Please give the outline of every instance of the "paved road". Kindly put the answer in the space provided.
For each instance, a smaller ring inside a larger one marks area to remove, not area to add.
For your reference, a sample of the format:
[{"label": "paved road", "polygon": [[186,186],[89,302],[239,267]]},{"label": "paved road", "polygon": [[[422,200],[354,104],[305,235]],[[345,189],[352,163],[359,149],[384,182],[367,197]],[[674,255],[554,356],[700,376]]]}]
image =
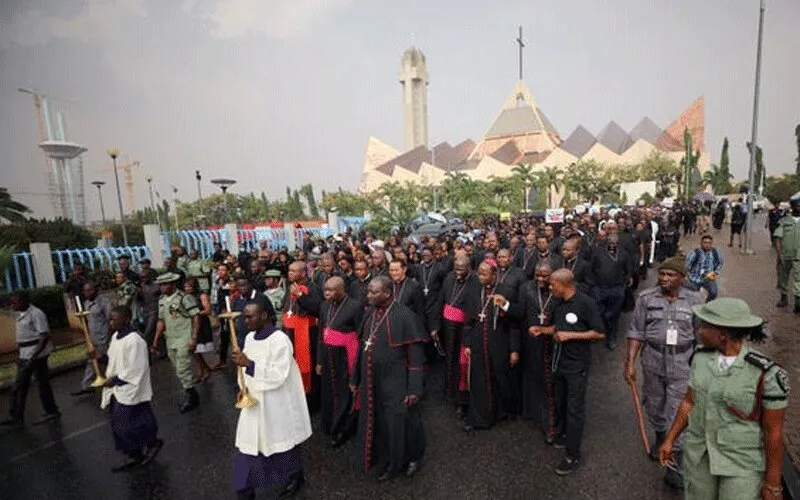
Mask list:
[{"label": "paved road", "polygon": [[[424,401],[423,413],[428,437],[428,450],[422,471],[413,479],[400,478],[385,486],[359,474],[352,442],[339,450],[330,450],[323,434],[315,434],[304,446],[307,463],[308,486],[298,498],[317,499],[420,499],[453,498],[476,499],[588,499],[617,498],[657,500],[679,498],[662,485],[662,468],[646,459],[636,428],[630,394],[621,377],[624,349],[610,353],[600,344],[595,346],[587,404],[587,413],[582,466],[569,477],[557,477],[553,471],[563,453],[546,445],[540,432],[524,421],[503,422],[491,430],[467,435],[457,425],[451,408],[434,396]],[[200,388],[202,404],[198,411],[180,416],[175,405],[179,387],[168,362],[159,362],[153,368],[156,413],[166,445],[154,463],[128,473],[112,474],[108,468],[122,458],[115,451],[106,418],[98,406],[99,398],[95,396],[74,399],[67,394],[79,384],[80,372],[72,372],[55,378],[54,387],[63,416],[59,423],[43,427],[28,426],[23,431],[0,431],[0,499],[54,499],[214,499],[231,498],[231,462],[237,414],[233,406],[233,372],[217,374]],[[441,376],[437,366],[430,373],[430,387],[439,387]],[[31,394],[29,416],[40,414],[36,394]],[[0,412],[8,411],[8,395],[0,394]],[[275,498],[269,492],[258,498]]]}]

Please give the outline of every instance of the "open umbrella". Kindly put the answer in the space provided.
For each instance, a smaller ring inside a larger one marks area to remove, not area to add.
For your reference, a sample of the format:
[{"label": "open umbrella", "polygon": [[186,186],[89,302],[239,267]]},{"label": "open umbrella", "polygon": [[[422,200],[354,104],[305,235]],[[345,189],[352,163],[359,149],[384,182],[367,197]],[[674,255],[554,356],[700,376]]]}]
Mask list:
[{"label": "open umbrella", "polygon": [[702,203],[708,202],[712,202],[712,203],[716,201],[716,196],[710,193],[706,192],[698,192],[698,193],[694,195],[693,199]]}]

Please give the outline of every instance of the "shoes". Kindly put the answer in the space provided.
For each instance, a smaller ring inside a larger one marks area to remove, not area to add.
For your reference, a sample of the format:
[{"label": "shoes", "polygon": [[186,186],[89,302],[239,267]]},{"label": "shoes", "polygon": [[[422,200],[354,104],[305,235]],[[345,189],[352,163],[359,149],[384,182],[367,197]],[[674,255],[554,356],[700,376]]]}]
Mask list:
[{"label": "shoes", "polygon": [[117,466],[112,467],[111,470],[114,473],[116,473],[124,471],[129,470],[142,464],[143,459],[142,455],[137,457],[128,457],[125,462]]},{"label": "shoes", "polygon": [[566,436],[561,435],[563,436],[558,436],[553,440],[552,444],[555,449],[565,449],[566,447]]},{"label": "shoes", "polygon": [[180,413],[183,414],[188,412],[196,408],[199,404],[199,395],[194,388],[190,388],[185,390],[184,399],[179,408]]},{"label": "shoes", "polygon": [[255,500],[256,497],[255,492],[252,488],[247,490],[237,492],[237,500]]},{"label": "shoes", "polygon": [[284,488],[279,495],[279,498],[289,498],[294,496],[298,492],[305,482],[305,478],[303,473],[299,472],[292,477],[289,482]]},{"label": "shoes", "polygon": [[579,464],[579,460],[571,457],[567,455],[558,466],[555,470],[556,474],[560,476],[565,476],[571,473],[577,468]]},{"label": "shoes", "polygon": [[671,467],[668,467],[665,473],[664,478],[664,482],[671,488],[675,490],[684,490],[684,481],[682,475],[676,470]]},{"label": "shoes", "polygon": [[410,461],[405,471],[405,476],[407,477],[411,477],[417,473],[420,470],[421,466],[421,462],[419,461]]},{"label": "shoes", "polygon": [[57,419],[61,417],[61,413],[57,411],[53,413],[44,414],[40,419],[33,422],[33,425],[41,425],[46,423]]},{"label": "shoes", "polygon": [[462,428],[464,432],[469,433],[473,431],[474,431],[475,427],[471,425],[467,424],[465,424]]},{"label": "shoes", "polygon": [[343,445],[349,440],[349,436],[344,433],[337,433],[331,441],[331,445],[335,450]]},{"label": "shoes", "polygon": [[378,482],[386,482],[390,480],[394,477],[394,471],[390,463],[389,465],[387,465],[383,473],[378,476],[377,479]]},{"label": "shoes", "polygon": [[609,351],[613,351],[617,348],[617,344],[618,345],[616,340],[612,340],[607,342],[607,347]]},{"label": "shoes", "polygon": [[72,392],[69,395],[77,397],[95,393],[95,390],[90,388],[87,388]]},{"label": "shoes", "polygon": [[776,307],[781,308],[787,307],[788,303],[788,298],[786,294],[781,294],[780,300],[779,301],[776,305]]},{"label": "shoes", "polygon": [[795,296],[794,307],[794,311],[792,311],[796,314],[800,314],[800,296]]},{"label": "shoes", "polygon": [[24,424],[22,419],[11,418],[1,421],[0,422],[0,426],[6,427],[13,428],[23,427]]},{"label": "shoes", "polygon": [[155,442],[150,446],[146,449],[144,457],[141,464],[144,465],[154,460],[157,455],[163,446],[164,442],[161,438],[157,438]]},{"label": "shoes", "polygon": [[466,410],[463,406],[459,406],[455,414],[457,420],[462,421],[466,418],[467,411]]}]

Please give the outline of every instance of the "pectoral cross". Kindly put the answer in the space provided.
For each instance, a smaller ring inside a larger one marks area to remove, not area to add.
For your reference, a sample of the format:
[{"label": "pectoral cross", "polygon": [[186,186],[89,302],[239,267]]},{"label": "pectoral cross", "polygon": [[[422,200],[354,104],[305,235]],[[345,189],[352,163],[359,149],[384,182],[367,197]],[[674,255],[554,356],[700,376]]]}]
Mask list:
[{"label": "pectoral cross", "polygon": [[370,338],[368,338],[364,345],[364,351],[366,352],[370,349],[373,344],[373,340],[371,336]]},{"label": "pectoral cross", "polygon": [[425,287],[427,288],[424,288],[423,292],[425,296],[427,296],[429,292],[429,288]]},{"label": "pectoral cross", "polygon": [[484,322],[486,318],[486,314],[483,312],[481,312],[478,316],[482,324]]},{"label": "pectoral cross", "polygon": [[293,312],[291,309],[287,312],[287,316],[289,317],[292,317],[294,313]]},{"label": "pectoral cross", "polygon": [[543,325],[547,316],[546,315],[544,312],[541,312],[538,316],[538,318],[541,326],[542,325]]}]

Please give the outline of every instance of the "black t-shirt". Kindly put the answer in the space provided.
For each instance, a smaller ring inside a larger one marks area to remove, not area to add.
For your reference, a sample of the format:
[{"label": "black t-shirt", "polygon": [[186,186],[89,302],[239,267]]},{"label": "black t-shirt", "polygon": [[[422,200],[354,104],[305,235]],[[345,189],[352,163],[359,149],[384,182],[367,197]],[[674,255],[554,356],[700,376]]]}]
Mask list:
[{"label": "black t-shirt", "polygon": [[[604,333],[603,321],[597,305],[593,299],[579,290],[571,299],[559,301],[554,307],[553,318],[556,331],[573,332],[579,332],[594,331],[600,333]],[[592,341],[569,341],[562,343],[557,343],[557,370],[564,372],[580,372],[589,367],[591,360],[591,347]]]}]

